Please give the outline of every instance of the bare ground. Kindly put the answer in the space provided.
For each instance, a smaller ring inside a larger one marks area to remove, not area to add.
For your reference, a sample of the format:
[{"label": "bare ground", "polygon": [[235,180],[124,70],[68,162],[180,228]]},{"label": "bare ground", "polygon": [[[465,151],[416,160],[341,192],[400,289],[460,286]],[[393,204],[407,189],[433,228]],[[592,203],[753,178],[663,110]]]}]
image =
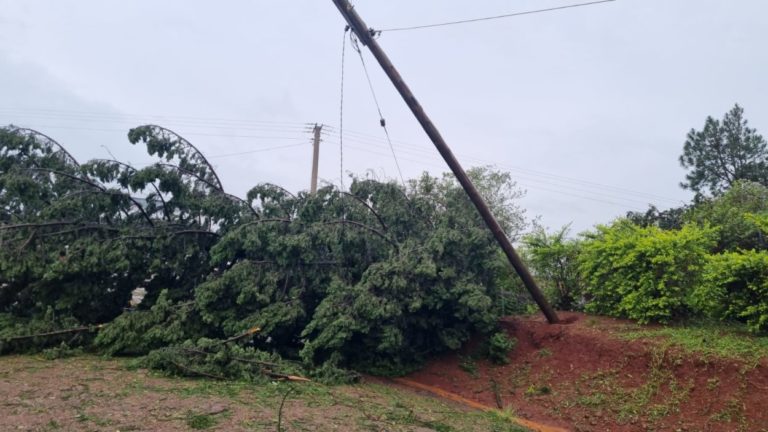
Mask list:
[{"label": "bare ground", "polygon": [[[518,343],[505,366],[495,366],[472,354],[472,344],[461,351],[432,360],[425,368],[406,377],[410,381],[456,395],[487,407],[501,407],[511,410],[520,417],[577,432],[623,432],[646,431],[715,432],[768,432],[768,359],[766,348],[750,349],[765,343],[766,339],[739,335],[740,346],[726,346],[717,353],[706,354],[706,347],[720,345],[716,339],[725,340],[721,333],[707,331],[686,337],[695,349],[686,349],[667,338],[652,336],[670,329],[659,326],[641,326],[625,321],[563,312],[564,324],[548,325],[541,316],[504,318],[501,325]],[[628,338],[629,331],[648,332],[649,337]],[[739,347],[756,355],[738,353]]]},{"label": "bare ground", "polygon": [[[463,351],[440,357],[396,384],[391,381],[371,379],[360,385],[331,387],[314,384],[277,382],[265,385],[197,379],[176,379],[129,367],[127,361],[84,356],[51,361],[29,356],[0,357],[0,431],[176,431],[204,429],[226,431],[522,431],[512,419],[519,416],[532,422],[525,425],[537,431],[565,430],[578,432],[697,431],[768,432],[768,338],[740,337],[723,345],[725,334],[708,331],[683,335],[695,349],[685,349],[674,340],[653,336],[666,330],[611,319],[564,312],[566,324],[548,325],[539,317],[510,317],[500,323],[518,342],[506,366],[495,366],[471,353],[478,347],[470,344]],[[637,330],[650,333],[650,337],[626,337]],[[278,428],[280,400],[288,393]],[[700,350],[709,346],[722,347],[709,353]],[[424,389],[441,397],[425,397]]]}]

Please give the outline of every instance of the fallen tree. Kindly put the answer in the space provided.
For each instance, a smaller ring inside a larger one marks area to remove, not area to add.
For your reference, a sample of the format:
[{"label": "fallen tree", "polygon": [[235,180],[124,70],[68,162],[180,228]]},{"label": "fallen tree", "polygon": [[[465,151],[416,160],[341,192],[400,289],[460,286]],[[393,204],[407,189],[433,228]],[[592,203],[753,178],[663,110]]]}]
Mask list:
[{"label": "fallen tree", "polygon": [[[404,373],[438,352],[457,349],[475,333],[492,334],[503,305],[510,310],[510,286],[499,266],[498,247],[452,177],[435,178],[425,174],[404,187],[394,183],[355,178],[347,192],[328,185],[314,193],[291,193],[267,182],[254,187],[244,199],[226,193],[216,171],[193,145],[168,129],[152,125],[131,129],[128,137],[133,144],[142,144],[161,162],[139,169],[118,161],[96,160],[80,165],[48,137],[11,127],[0,129],[0,311],[0,340],[29,342],[3,344],[5,351],[33,350],[64,342],[113,355],[146,355],[146,364],[176,373],[232,378],[252,374],[275,378],[310,374],[337,379],[350,376],[345,369],[387,374]],[[515,237],[525,222],[514,201],[520,194],[507,174],[478,168],[469,172],[490,198],[507,232]],[[63,341],[58,335],[104,323],[109,324],[75,340]],[[140,286],[147,293],[136,307],[126,309],[133,291]],[[255,327],[260,332],[239,338]],[[267,368],[264,363],[281,364],[279,368]]]}]

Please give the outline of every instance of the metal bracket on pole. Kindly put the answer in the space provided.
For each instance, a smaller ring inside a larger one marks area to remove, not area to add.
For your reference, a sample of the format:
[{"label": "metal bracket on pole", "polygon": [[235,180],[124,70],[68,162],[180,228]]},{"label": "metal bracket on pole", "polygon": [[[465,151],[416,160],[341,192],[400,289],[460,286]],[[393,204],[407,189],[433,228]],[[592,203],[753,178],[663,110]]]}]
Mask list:
[{"label": "metal bracket on pole", "polygon": [[352,20],[352,14],[357,15],[354,11],[354,7],[348,2],[341,2],[333,1],[347,22],[348,25],[358,38],[359,42],[363,44],[363,46],[368,46],[370,41],[372,40],[372,35],[375,31],[371,28],[367,29],[362,20]]}]

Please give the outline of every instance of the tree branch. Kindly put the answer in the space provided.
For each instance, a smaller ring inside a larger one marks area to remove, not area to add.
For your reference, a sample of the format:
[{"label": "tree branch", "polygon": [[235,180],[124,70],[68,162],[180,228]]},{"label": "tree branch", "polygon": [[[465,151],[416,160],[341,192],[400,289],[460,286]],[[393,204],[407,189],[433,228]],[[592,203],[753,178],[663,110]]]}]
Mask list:
[{"label": "tree branch", "polygon": [[367,208],[373,213],[384,230],[387,231],[388,229],[387,225],[384,222],[382,218],[379,213],[374,210],[372,206],[371,206],[365,201],[361,198],[355,195],[345,191],[341,191],[343,196],[347,196],[352,198],[363,205]]},{"label": "tree branch", "polygon": [[399,245],[393,240],[389,238],[382,232],[376,229],[359,222],[346,220],[339,220],[337,221],[333,221],[323,222],[323,224],[328,225],[342,224],[349,225],[364,229],[373,233],[385,240],[393,246],[399,251]]},{"label": "tree branch", "polygon": [[197,155],[201,158],[204,163],[210,170],[216,180],[218,184],[217,189],[224,191],[222,183],[218,175],[210,163],[205,157],[203,153],[198,149],[190,142],[177,133],[171,130],[158,125],[151,124],[145,126],[158,129],[162,132],[168,133],[174,135],[181,142],[185,145],[193,149]]}]

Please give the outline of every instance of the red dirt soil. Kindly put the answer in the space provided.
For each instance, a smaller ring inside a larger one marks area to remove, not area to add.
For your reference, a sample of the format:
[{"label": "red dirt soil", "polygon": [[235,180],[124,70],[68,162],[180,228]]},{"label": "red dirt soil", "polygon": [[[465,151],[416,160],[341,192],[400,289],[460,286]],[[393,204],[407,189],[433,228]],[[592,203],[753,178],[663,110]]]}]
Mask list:
[{"label": "red dirt soil", "polygon": [[613,330],[628,326],[626,321],[562,312],[563,324],[549,325],[540,317],[510,317],[502,320],[502,327],[518,341],[507,365],[495,366],[482,359],[469,359],[478,347],[470,345],[460,353],[446,355],[433,361],[421,370],[404,378],[420,384],[437,388],[490,407],[510,409],[516,416],[578,432],[599,431],[623,432],[634,431],[743,431],[768,432],[768,363],[748,364],[732,360],[694,356],[648,340],[629,341],[620,339]]}]

